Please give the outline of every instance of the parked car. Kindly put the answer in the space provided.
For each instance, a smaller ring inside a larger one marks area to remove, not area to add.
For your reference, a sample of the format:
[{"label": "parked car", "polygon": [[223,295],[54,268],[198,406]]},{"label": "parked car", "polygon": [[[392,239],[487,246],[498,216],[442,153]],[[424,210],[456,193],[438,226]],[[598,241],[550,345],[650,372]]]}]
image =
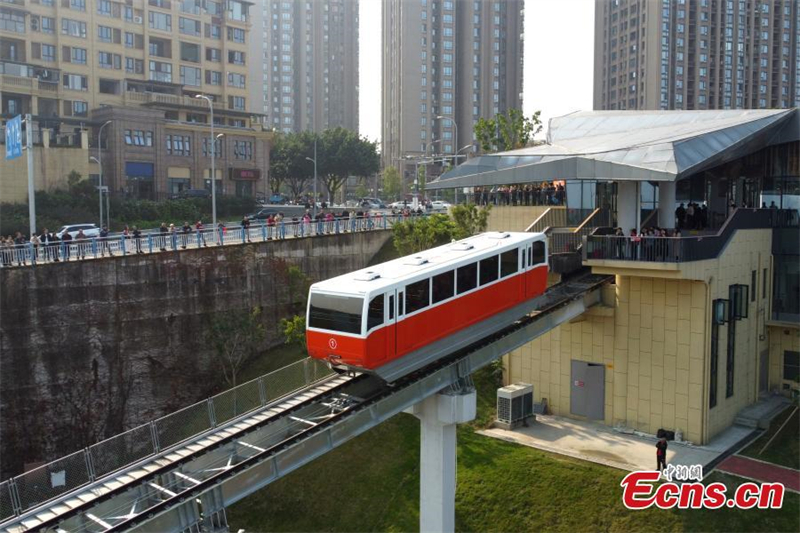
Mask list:
[{"label": "parked car", "polygon": [[441,210],[448,209],[452,207],[452,204],[449,203],[445,201],[437,200],[431,202],[431,208],[435,210]]},{"label": "parked car", "polygon": [[62,238],[65,233],[69,233],[74,238],[77,236],[78,232],[82,230],[85,236],[89,238],[98,237],[100,233],[100,230],[96,224],[76,224],[72,225],[63,226],[57,233],[58,237]]},{"label": "parked car", "polygon": [[254,213],[246,215],[251,221],[256,220],[263,220],[267,219],[270,215],[274,215],[278,213],[275,209],[265,208],[257,211]]},{"label": "parked car", "polygon": [[203,198],[211,198],[211,191],[206,189],[187,189],[180,192],[172,197],[174,199],[180,199]]},{"label": "parked car", "polygon": [[272,204],[282,205],[287,204],[289,200],[287,196],[283,194],[272,194],[269,199],[269,203]]},{"label": "parked car", "polygon": [[396,202],[390,203],[388,207],[392,209],[402,209],[407,206],[411,206],[411,202],[398,201]]},{"label": "parked car", "polygon": [[380,199],[376,198],[362,198],[359,202],[360,206],[372,209],[382,209],[387,207]]}]

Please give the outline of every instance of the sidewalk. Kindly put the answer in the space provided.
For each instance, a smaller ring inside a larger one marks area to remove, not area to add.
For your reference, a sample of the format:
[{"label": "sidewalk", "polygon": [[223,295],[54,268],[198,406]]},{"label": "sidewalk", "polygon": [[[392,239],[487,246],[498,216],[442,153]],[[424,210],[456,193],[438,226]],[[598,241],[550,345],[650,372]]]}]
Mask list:
[{"label": "sidewalk", "polygon": [[[478,432],[483,435],[543,450],[597,463],[627,471],[656,469],[656,439],[620,433],[603,424],[587,421],[582,421],[553,416],[537,415],[537,420],[528,427],[521,427],[511,431],[494,428]],[[745,438],[753,430],[732,426],[706,445],[700,446],[670,442],[667,455],[667,464],[682,465],[702,464],[704,468],[722,454]]]},{"label": "sidewalk", "polygon": [[725,459],[718,465],[717,470],[749,479],[761,482],[779,482],[783,484],[785,488],[794,492],[800,493],[800,471],[766,462],[738,455],[734,455]]}]

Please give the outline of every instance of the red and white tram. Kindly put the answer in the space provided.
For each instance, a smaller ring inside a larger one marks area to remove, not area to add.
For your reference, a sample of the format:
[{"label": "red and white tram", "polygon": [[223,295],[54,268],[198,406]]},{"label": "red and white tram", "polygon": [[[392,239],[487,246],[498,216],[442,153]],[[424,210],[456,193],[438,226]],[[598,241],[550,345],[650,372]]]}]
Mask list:
[{"label": "red and white tram", "polygon": [[307,348],[312,357],[328,361],[334,367],[372,371],[436,341],[545,292],[548,267],[545,234],[493,232],[482,234],[311,285],[306,320]]}]

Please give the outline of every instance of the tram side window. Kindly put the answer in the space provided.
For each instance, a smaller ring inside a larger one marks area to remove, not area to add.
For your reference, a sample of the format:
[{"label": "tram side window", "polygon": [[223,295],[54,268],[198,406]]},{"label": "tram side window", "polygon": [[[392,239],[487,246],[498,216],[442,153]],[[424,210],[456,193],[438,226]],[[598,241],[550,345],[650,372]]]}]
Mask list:
[{"label": "tram side window", "polygon": [[518,271],[518,264],[519,260],[518,249],[515,249],[503,252],[500,257],[500,273],[501,277],[505,277],[514,274]]},{"label": "tram side window", "polygon": [[309,316],[309,327],[356,334],[361,334],[361,325],[363,298],[340,296],[317,293],[311,293]]},{"label": "tram side window", "polygon": [[492,282],[498,279],[498,256],[493,256],[480,260],[480,285],[482,286]]},{"label": "tram side window", "polygon": [[473,263],[457,269],[457,290],[458,294],[462,294],[477,287],[477,276],[478,268],[477,263]]},{"label": "tram side window", "polygon": [[429,306],[430,294],[430,279],[425,279],[406,286],[406,313],[409,314]]},{"label": "tram side window", "polygon": [[537,265],[535,264],[545,263],[545,243],[542,241],[538,241],[533,243],[533,256],[532,260],[531,265]]},{"label": "tram side window", "polygon": [[368,331],[382,324],[384,320],[384,295],[382,294],[373,298],[369,303],[367,321],[367,329]]},{"label": "tram side window", "polygon": [[455,286],[455,271],[449,271],[432,277],[433,282],[432,289],[432,303],[437,303],[452,297],[454,296]]}]

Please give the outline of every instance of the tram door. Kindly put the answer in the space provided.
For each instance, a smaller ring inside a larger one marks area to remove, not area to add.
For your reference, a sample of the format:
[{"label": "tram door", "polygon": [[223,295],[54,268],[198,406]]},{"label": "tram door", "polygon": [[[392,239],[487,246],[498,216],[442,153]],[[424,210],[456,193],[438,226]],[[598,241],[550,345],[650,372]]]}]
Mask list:
[{"label": "tram door", "polygon": [[394,359],[396,351],[396,344],[397,330],[396,326],[397,318],[397,291],[393,290],[386,293],[387,300],[385,307],[386,311],[385,324],[385,331],[387,332],[385,336],[385,348],[384,359]]}]

